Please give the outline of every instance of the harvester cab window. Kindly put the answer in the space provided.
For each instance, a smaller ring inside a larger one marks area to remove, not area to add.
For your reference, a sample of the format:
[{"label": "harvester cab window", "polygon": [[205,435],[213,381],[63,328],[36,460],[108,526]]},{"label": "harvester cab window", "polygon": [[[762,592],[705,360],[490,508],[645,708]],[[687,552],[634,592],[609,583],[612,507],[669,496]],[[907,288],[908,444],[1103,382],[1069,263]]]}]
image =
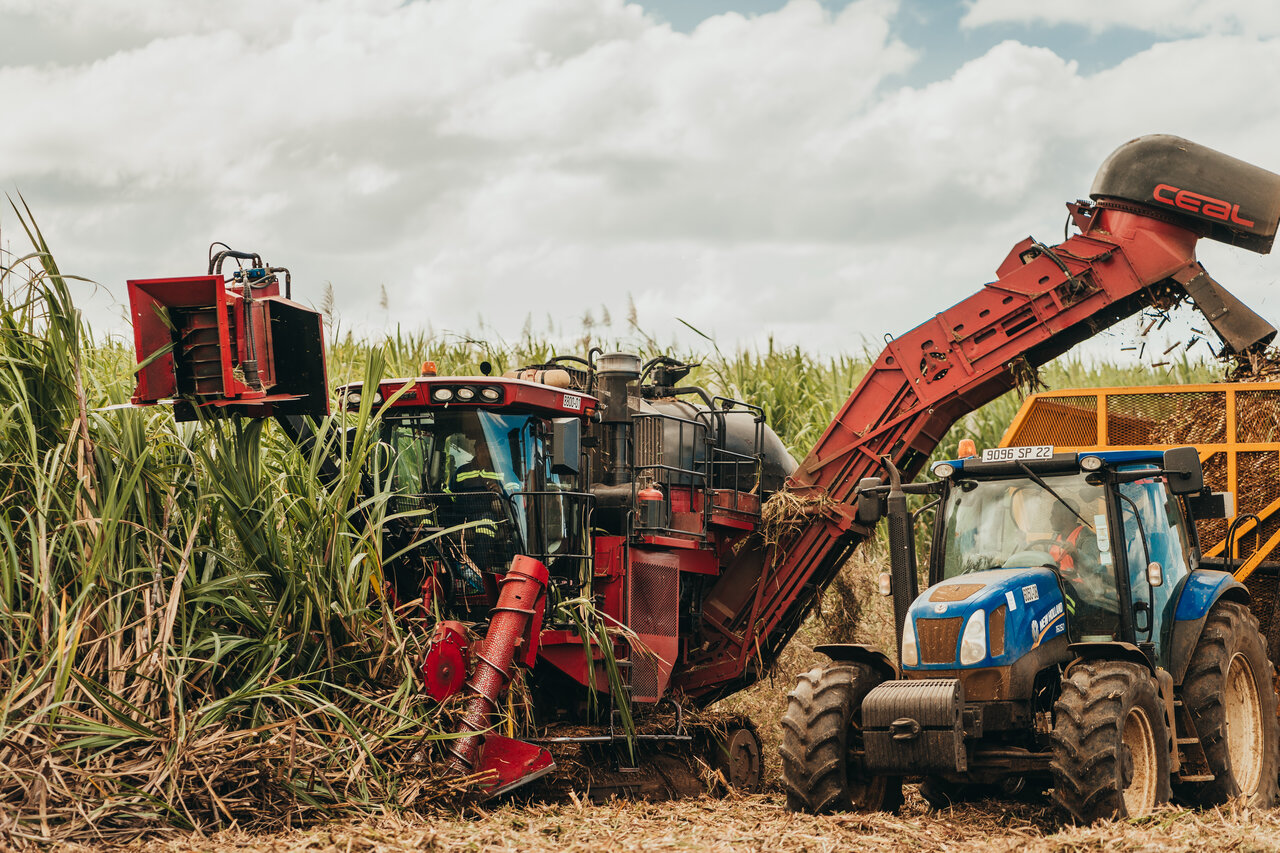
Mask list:
[{"label": "harvester cab window", "polygon": [[[1149,631],[1139,630],[1137,639],[1154,641],[1158,655],[1163,647],[1165,629],[1172,625],[1180,584],[1191,573],[1186,556],[1189,552],[1189,544],[1184,518],[1162,479],[1147,478],[1120,485],[1120,504],[1131,589],[1135,603],[1146,602],[1150,608]],[[1153,588],[1148,582],[1147,567],[1150,562],[1160,563],[1164,583]]]},{"label": "harvester cab window", "polygon": [[1081,473],[1041,477],[1048,489],[1030,478],[1005,478],[997,480],[959,480],[948,492],[945,517],[942,579],[990,569],[1045,567],[1057,572],[1066,601],[1072,634],[1076,637],[1116,637],[1119,629],[1119,603],[1110,548],[1103,487],[1087,483]]}]

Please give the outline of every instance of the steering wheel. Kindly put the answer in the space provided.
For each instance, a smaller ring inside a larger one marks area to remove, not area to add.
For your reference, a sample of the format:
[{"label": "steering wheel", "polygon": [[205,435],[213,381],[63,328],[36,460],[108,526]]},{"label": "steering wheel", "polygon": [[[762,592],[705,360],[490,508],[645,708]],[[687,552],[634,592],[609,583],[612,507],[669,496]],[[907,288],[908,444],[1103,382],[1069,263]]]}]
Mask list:
[{"label": "steering wheel", "polygon": [[1048,552],[1050,549],[1055,547],[1059,549],[1061,554],[1065,556],[1073,556],[1078,553],[1078,549],[1076,545],[1068,541],[1062,541],[1050,538],[1041,538],[1030,540],[1026,543],[1025,548],[1029,550],[1040,550]]}]

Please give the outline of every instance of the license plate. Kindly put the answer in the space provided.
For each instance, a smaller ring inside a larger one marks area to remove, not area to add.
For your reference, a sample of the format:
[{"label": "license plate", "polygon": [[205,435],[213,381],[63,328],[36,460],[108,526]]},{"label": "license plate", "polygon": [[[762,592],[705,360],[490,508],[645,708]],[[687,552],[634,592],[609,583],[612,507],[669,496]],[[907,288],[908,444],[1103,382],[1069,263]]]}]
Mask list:
[{"label": "license plate", "polygon": [[984,449],[981,457],[983,462],[1000,462],[1042,460],[1050,459],[1054,453],[1054,446],[1038,446],[991,448]]}]

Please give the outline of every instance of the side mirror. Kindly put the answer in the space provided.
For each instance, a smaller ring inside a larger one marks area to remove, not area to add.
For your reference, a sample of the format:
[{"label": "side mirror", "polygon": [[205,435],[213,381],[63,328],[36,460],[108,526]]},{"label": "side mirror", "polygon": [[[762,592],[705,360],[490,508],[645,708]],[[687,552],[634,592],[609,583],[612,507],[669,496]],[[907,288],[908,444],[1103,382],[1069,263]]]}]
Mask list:
[{"label": "side mirror", "polygon": [[1147,567],[1147,581],[1152,588],[1162,586],[1164,580],[1162,567],[1159,562],[1151,561]]},{"label": "side mirror", "polygon": [[576,418],[558,418],[551,421],[550,461],[552,473],[562,475],[574,475],[579,474],[581,446],[581,421]]},{"label": "side mirror", "polygon": [[882,485],[882,479],[873,477],[871,478],[864,478],[859,481],[855,517],[857,522],[868,527],[874,527],[884,515],[884,498],[878,494],[874,490]]},{"label": "side mirror", "polygon": [[1177,447],[1164,451],[1163,467],[1167,475],[1169,487],[1174,494],[1185,495],[1198,493],[1204,489],[1204,477],[1198,451],[1193,447]]}]

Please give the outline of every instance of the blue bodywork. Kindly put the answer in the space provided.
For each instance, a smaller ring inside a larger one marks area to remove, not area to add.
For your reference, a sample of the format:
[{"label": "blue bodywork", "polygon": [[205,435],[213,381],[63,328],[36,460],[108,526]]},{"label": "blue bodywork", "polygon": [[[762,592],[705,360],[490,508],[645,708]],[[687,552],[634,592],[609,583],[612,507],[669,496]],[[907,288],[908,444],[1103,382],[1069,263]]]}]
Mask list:
[{"label": "blue bodywork", "polygon": [[[920,637],[920,620],[960,618],[956,646],[949,662],[923,663],[923,654],[917,666],[902,666],[907,671],[950,671],[1010,665],[1043,643],[1065,634],[1068,626],[1065,603],[1055,571],[1044,567],[993,569],[961,575],[937,583],[921,594],[909,608],[908,618]],[[1227,589],[1244,587],[1226,572],[1197,569],[1190,572],[1180,589],[1170,590],[1178,597],[1173,623],[1202,620]],[[989,635],[987,654],[982,660],[963,666],[959,665],[959,647],[965,626],[974,611],[982,610],[987,617],[1002,605],[1005,609],[1004,646],[1000,654],[991,655]],[[1100,457],[1111,468],[1138,465],[1162,465],[1162,451],[1097,451],[1076,454],[1077,460],[1089,456]],[[946,587],[978,584],[982,587],[956,601],[933,601],[933,597]],[[962,472],[968,459],[949,460],[957,473]],[[1157,642],[1163,657],[1165,643]]]},{"label": "blue bodywork", "polygon": [[1204,618],[1212,607],[1227,589],[1244,587],[1230,573],[1220,571],[1196,570],[1191,573],[1180,595],[1174,617],[1175,622],[1192,621]]},{"label": "blue bodywork", "polygon": [[[958,668],[959,637],[973,612],[980,609],[988,616],[1002,605],[1006,608],[1003,652],[991,657],[988,637],[988,654],[984,659],[964,668],[975,668],[1008,665],[1044,642],[1063,634],[1066,628],[1065,606],[1055,573],[1045,568],[1025,569],[996,569],[964,575],[943,581],[929,588],[910,606],[909,617],[920,631],[917,620],[961,617],[957,646],[950,662],[902,667],[909,670],[953,670]],[[982,584],[982,588],[958,601],[944,602],[930,601],[931,596],[949,587]]]}]

